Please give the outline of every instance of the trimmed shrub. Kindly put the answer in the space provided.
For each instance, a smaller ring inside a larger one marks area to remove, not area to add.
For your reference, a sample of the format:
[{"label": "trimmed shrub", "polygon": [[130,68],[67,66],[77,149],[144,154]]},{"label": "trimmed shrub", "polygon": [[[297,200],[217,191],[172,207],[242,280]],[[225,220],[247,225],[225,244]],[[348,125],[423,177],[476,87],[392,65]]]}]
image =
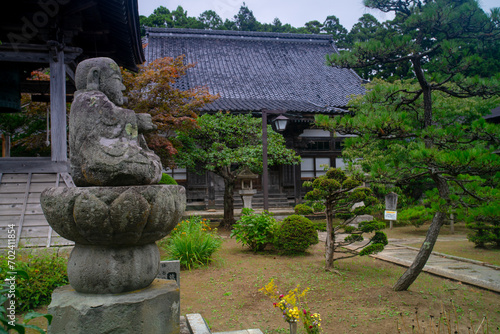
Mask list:
[{"label": "trimmed shrub", "polygon": [[398,218],[397,222],[401,225],[413,225],[416,227],[421,227],[424,223],[432,221],[433,216],[433,212],[426,208],[422,205],[416,205],[418,206],[409,207],[406,209],[398,212]]},{"label": "trimmed shrub", "polygon": [[275,234],[275,247],[280,251],[286,254],[304,253],[311,245],[317,244],[319,242],[315,224],[309,219],[299,215],[291,215],[283,220],[278,227]]},{"label": "trimmed shrub", "polygon": [[169,175],[163,172],[161,180],[160,179],[159,184],[173,185],[177,185],[178,183]]},{"label": "trimmed shrub", "polygon": [[212,260],[212,255],[222,246],[222,239],[217,235],[216,230],[212,230],[209,225],[209,221],[200,217],[196,216],[180,222],[168,237],[158,242],[158,245],[166,251],[169,255],[169,260],[179,260],[181,267],[189,269],[209,264]]},{"label": "trimmed shrub", "polygon": [[[16,259],[16,264],[17,268],[27,273],[27,277],[17,276],[16,289],[18,293],[16,309],[20,312],[26,312],[34,309],[39,306],[50,304],[52,293],[55,288],[69,284],[67,273],[67,260],[66,258],[49,255],[30,255],[26,260]],[[0,257],[0,265],[2,269],[0,276],[0,280],[4,281],[5,275],[9,272],[8,261],[5,257]]]},{"label": "trimmed shrub", "polygon": [[311,214],[313,213],[313,209],[305,204],[297,204],[294,209],[294,212],[298,215],[306,215]]},{"label": "trimmed shrub", "polygon": [[242,216],[233,226],[231,234],[231,238],[234,237],[240,243],[249,247],[252,251],[256,252],[264,249],[269,244],[273,243],[274,237],[274,232],[277,222],[267,210],[260,214],[254,214],[254,210],[246,208],[242,209]]},{"label": "trimmed shrub", "polygon": [[492,247],[500,249],[500,219],[499,202],[492,201],[484,206],[470,210],[469,209],[469,214],[466,218],[466,227],[471,230],[468,234],[468,239],[475,244],[476,247],[483,248]]},{"label": "trimmed shrub", "polygon": [[327,207],[323,204],[318,202],[314,202],[312,206],[314,213],[318,213],[325,212],[326,208]]}]

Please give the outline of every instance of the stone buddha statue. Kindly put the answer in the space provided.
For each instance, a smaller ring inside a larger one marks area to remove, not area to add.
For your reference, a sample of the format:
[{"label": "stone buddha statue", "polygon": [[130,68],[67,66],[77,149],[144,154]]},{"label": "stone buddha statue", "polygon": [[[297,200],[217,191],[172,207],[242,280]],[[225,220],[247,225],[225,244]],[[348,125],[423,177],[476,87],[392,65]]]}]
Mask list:
[{"label": "stone buddha statue", "polygon": [[159,157],[147,147],[143,134],[155,129],[149,114],[137,114],[132,110],[122,108],[124,101],[123,92],[124,88],[120,68],[111,58],[93,58],[81,62],[77,67],[75,78],[77,91],[71,109],[69,124],[69,132],[71,172],[74,181],[77,186],[115,186],[156,184],[160,180],[162,168]]}]

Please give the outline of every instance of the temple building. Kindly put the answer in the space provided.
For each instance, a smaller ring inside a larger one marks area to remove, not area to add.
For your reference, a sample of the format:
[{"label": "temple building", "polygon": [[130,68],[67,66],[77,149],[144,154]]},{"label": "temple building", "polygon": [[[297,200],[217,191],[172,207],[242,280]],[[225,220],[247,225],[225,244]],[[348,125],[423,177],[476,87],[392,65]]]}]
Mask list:
[{"label": "temple building", "polygon": [[[343,167],[341,155],[343,137],[312,127],[315,114],[341,115],[348,112],[347,104],[351,95],[364,93],[363,80],[352,70],[326,66],[325,55],[338,52],[334,42],[329,35],[315,35],[188,29],[148,28],[146,32],[146,61],[150,62],[158,58],[185,55],[185,62],[196,64],[178,84],[182,88],[187,89],[198,86],[207,86],[211,94],[220,94],[219,99],[203,108],[202,113],[214,113],[220,111],[229,111],[233,113],[251,113],[256,117],[262,117],[263,111],[271,111],[268,116],[270,123],[280,113],[288,119],[287,127],[282,133],[289,148],[293,148],[302,158],[302,164],[293,166],[287,165],[269,167],[269,206],[293,206],[303,197],[304,190],[301,183],[324,173],[324,166]],[[223,181],[212,173],[200,174],[181,168],[169,171],[175,179],[187,189],[188,206],[202,208],[222,206]],[[259,198],[262,188],[260,179],[254,182],[258,192],[254,201],[256,208],[263,201]]]}]

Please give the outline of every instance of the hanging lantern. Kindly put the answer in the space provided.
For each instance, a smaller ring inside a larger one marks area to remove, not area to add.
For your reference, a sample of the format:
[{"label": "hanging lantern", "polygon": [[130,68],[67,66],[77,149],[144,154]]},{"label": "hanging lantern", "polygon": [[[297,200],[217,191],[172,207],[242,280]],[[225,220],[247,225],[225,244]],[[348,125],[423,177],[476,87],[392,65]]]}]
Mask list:
[{"label": "hanging lantern", "polygon": [[20,82],[20,73],[18,68],[15,64],[3,63],[0,66],[0,113],[10,113],[21,112],[21,105]]},{"label": "hanging lantern", "polygon": [[285,116],[283,115],[279,115],[275,120],[274,118],[273,124],[275,128],[275,130],[279,132],[283,132],[286,128],[288,124],[289,119]]}]

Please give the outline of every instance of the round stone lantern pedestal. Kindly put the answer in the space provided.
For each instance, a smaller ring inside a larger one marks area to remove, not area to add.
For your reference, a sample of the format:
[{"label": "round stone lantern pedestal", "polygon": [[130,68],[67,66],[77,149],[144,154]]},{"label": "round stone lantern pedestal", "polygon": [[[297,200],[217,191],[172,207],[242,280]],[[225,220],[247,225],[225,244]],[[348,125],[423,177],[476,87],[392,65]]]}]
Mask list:
[{"label": "round stone lantern pedestal", "polygon": [[242,189],[244,190],[239,190],[239,193],[242,199],[244,208],[252,208],[252,199],[255,194],[256,194],[257,190],[253,189]]},{"label": "round stone lantern pedestal", "polygon": [[160,260],[160,256],[158,248],[155,243],[145,245],[128,247],[112,248],[104,246],[84,245],[75,245],[68,262],[68,278],[72,287],[77,291],[83,293],[97,293],[101,294],[110,293],[118,293],[145,288],[151,284],[156,277],[158,272]]},{"label": "round stone lantern pedestal", "polygon": [[46,217],[52,228],[64,238],[75,241],[76,245],[71,254],[68,264],[68,276],[70,284],[78,292],[95,294],[120,293],[145,288],[155,279],[159,269],[160,257],[155,241],[164,237],[176,226],[181,217],[185,207],[185,190],[182,186],[166,185],[149,185],[143,186],[65,188],[59,187],[45,189],[41,196],[41,203]]}]

